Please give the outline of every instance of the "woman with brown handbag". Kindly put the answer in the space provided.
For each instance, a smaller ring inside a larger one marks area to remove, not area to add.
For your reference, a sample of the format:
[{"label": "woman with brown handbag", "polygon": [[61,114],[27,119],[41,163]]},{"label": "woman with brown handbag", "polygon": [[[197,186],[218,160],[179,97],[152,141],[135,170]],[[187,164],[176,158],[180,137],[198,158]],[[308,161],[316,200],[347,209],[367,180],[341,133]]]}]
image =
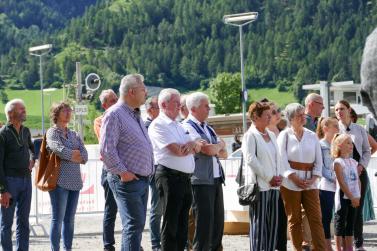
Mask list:
[{"label": "woman with brown handbag", "polygon": [[54,126],[48,129],[46,134],[47,148],[60,157],[60,170],[58,174],[57,185],[55,189],[49,191],[52,212],[52,216],[50,232],[51,250],[59,250],[61,231],[63,235],[64,250],[71,250],[74,233],[74,219],[78,202],[80,190],[82,189],[83,184],[80,171],[80,164],[86,163],[88,159],[88,155],[84,145],[77,133],[67,128],[71,118],[72,110],[68,103],[62,102],[52,106],[50,116]]}]

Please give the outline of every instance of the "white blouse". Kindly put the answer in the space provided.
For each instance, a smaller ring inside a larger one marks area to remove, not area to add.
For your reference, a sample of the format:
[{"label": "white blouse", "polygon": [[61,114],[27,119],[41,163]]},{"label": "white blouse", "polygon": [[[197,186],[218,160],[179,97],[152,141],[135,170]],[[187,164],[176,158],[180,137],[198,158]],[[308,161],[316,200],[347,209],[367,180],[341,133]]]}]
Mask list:
[{"label": "white blouse", "polygon": [[[287,179],[284,179],[282,185],[288,189],[296,191],[302,191],[303,189],[295,185],[288,177],[290,174],[294,173],[301,179],[310,179],[314,175],[321,177],[322,175],[322,158],[320,144],[316,134],[309,130],[305,128],[303,134],[302,138],[299,142],[294,133],[292,128],[288,128],[283,131],[280,134],[277,141],[279,148],[280,154],[282,159],[283,171],[283,176]],[[314,163],[313,171],[305,171],[297,170],[292,168],[287,160],[296,162],[307,163]],[[305,189],[306,190],[314,189],[318,189],[318,178],[311,186]]]}]

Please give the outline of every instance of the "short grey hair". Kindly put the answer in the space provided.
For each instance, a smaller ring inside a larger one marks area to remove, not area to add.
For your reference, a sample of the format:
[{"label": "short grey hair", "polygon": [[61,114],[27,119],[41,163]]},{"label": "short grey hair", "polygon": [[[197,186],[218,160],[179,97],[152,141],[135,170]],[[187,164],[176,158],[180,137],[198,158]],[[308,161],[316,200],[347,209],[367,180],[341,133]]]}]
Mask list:
[{"label": "short grey hair", "polygon": [[209,99],[207,95],[201,92],[194,92],[188,96],[186,101],[187,107],[191,112],[192,108],[196,108],[200,106],[201,101],[204,100],[209,101]]},{"label": "short grey hair", "polygon": [[101,104],[102,104],[106,103],[107,99],[110,94],[112,94],[116,95],[114,91],[111,89],[106,89],[108,90],[103,90],[99,96],[99,97]]},{"label": "short grey hair", "polygon": [[145,103],[145,109],[147,110],[151,108],[151,105],[155,99],[158,103],[158,97],[156,96],[152,96],[148,98]]},{"label": "short grey hair", "polygon": [[175,95],[181,96],[178,90],[171,88],[166,88],[168,89],[163,89],[159,94],[158,99],[158,103],[160,110],[162,107],[162,103],[170,101],[172,96]]},{"label": "short grey hair", "polygon": [[129,90],[143,83],[144,81],[144,77],[140,74],[129,74],[122,78],[121,83],[119,88],[119,92],[120,96],[122,96],[126,94]]},{"label": "short grey hair", "polygon": [[23,104],[21,105],[25,106],[25,104],[23,100],[21,99],[14,99],[10,100],[10,101],[6,103],[4,110],[6,117],[6,118],[9,123],[9,113],[13,111],[13,110],[17,104]]},{"label": "short grey hair", "polygon": [[298,112],[306,110],[304,109],[306,108],[302,105],[298,103],[291,103],[286,106],[284,111],[285,117],[289,121],[291,121]]},{"label": "short grey hair", "polygon": [[319,99],[319,98],[322,99],[322,96],[318,95],[320,94],[315,93],[311,93],[307,95],[305,99],[305,106],[308,106],[309,104],[310,103]]}]

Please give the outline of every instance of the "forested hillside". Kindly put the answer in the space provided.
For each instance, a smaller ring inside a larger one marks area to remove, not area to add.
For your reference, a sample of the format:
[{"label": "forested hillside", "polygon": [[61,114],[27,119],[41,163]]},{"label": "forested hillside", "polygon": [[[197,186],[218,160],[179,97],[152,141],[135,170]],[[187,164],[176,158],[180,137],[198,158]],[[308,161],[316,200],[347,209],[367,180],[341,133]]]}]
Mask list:
[{"label": "forested hillside", "polygon": [[[81,61],[84,74],[93,71],[100,73],[107,87],[118,83],[121,75],[136,71],[146,76],[146,84],[164,86],[176,86],[189,89],[205,86],[209,80],[221,72],[239,72],[239,37],[237,28],[225,25],[221,20],[224,14],[252,11],[259,11],[259,19],[245,28],[245,65],[248,86],[278,86],[282,89],[293,88],[296,92],[302,84],[322,80],[352,80],[359,81],[359,70],[361,55],[366,36],[377,26],[377,8],[376,1],[354,0],[220,0],[102,0],[91,6],[94,0],[66,1],[31,0],[23,1],[1,0],[0,5],[0,51],[1,60],[0,75],[13,88],[21,87],[34,88],[38,87],[38,65],[35,58],[28,56],[27,47],[41,43],[54,43],[54,51],[45,66],[45,79],[49,85],[57,86],[64,82],[71,82],[74,75],[75,61]],[[22,5],[23,12],[15,12],[17,4]],[[45,6],[40,10],[35,10],[36,6]]]}]

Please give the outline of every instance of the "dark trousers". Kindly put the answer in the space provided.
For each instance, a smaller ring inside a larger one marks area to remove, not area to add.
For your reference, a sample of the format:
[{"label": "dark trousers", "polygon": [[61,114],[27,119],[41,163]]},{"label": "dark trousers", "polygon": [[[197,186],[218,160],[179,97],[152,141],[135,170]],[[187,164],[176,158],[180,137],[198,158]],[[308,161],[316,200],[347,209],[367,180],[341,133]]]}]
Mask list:
[{"label": "dark trousers", "polygon": [[113,193],[110,188],[107,179],[107,171],[103,169],[102,172],[101,179],[101,183],[103,187],[104,191],[105,202],[103,222],[103,244],[105,249],[111,250],[115,250],[114,246],[115,242],[114,233],[115,224],[117,211],[117,206]]},{"label": "dark trousers", "polygon": [[159,192],[156,186],[155,178],[153,174],[149,180],[149,186],[151,194],[151,199],[150,218],[150,223],[149,221],[150,228],[150,233],[151,239],[152,249],[159,248],[161,247],[160,241],[161,237],[160,234],[161,216],[161,210],[159,200]]},{"label": "dark trousers", "polygon": [[319,190],[320,203],[321,207],[322,218],[322,222],[324,230],[325,238],[327,239],[331,239],[331,232],[330,228],[333,212],[334,202],[335,192],[322,190]]},{"label": "dark trousers", "polygon": [[366,169],[364,169],[359,177],[361,185],[361,191],[360,206],[356,208],[356,213],[355,211],[356,217],[354,227],[354,244],[356,248],[363,246],[363,212],[364,200],[367,186],[369,181]]},{"label": "dark trousers", "polygon": [[224,226],[224,209],[222,185],[220,178],[215,179],[215,185],[192,185],[193,197],[193,202],[192,207],[195,219],[195,231],[193,245],[193,250],[198,251],[213,251],[222,250],[222,241]]},{"label": "dark trousers", "polygon": [[29,217],[31,204],[32,192],[32,182],[30,177],[12,177],[9,176],[5,177],[8,187],[8,192],[12,195],[13,203],[7,208],[1,206],[0,215],[0,237],[2,250],[12,250],[12,228],[14,217],[14,213],[16,213],[16,231],[15,236],[16,240],[15,245],[16,250],[25,251],[29,250]]},{"label": "dark trousers", "polygon": [[279,191],[278,208],[278,222],[277,235],[276,246],[276,250],[283,251],[287,251],[287,217],[285,211],[284,204],[281,196]]},{"label": "dark trousers", "polygon": [[340,197],[341,208],[337,211],[336,210],[334,218],[335,232],[335,236],[352,236],[353,232],[354,225],[355,219],[355,214],[357,209],[352,207],[351,201],[348,199],[344,199],[344,193],[341,191],[339,195]]},{"label": "dark trousers", "polygon": [[159,191],[160,199],[160,203],[162,203],[162,210],[163,220],[161,232],[161,249],[164,251],[183,251],[186,245],[188,233],[188,215],[192,200],[191,185],[189,175],[184,173],[172,170],[159,165],[155,175],[156,181],[156,185]]}]

